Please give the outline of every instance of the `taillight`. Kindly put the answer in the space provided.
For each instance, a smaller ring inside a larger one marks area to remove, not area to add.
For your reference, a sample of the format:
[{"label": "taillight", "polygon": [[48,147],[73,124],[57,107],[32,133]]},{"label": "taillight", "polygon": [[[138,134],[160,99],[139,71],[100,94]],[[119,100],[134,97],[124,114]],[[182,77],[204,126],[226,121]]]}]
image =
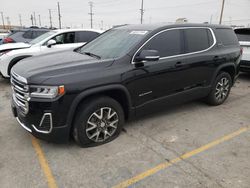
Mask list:
[{"label": "taillight", "polygon": [[11,43],[15,42],[12,38],[8,37],[6,38],[4,38],[3,43]]},{"label": "taillight", "polygon": [[240,51],[241,56],[243,53],[243,48],[241,46]]}]

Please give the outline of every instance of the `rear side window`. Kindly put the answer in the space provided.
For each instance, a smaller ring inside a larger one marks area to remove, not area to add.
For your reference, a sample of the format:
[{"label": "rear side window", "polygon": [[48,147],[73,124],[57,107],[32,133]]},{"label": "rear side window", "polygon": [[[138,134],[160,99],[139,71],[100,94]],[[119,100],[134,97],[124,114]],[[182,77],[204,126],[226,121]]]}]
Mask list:
[{"label": "rear side window", "polygon": [[205,28],[192,28],[190,29],[184,29],[185,43],[185,52],[188,53],[200,51],[207,49],[214,43],[213,38],[210,30]]},{"label": "rear side window", "polygon": [[47,32],[48,31],[33,31],[32,39],[33,38],[34,39],[43,34]]},{"label": "rear side window", "polygon": [[236,29],[235,32],[239,41],[243,41],[250,42],[250,29]]},{"label": "rear side window", "polygon": [[181,32],[179,29],[176,29],[167,31],[164,32],[159,34],[149,41],[142,49],[143,50],[157,50],[159,53],[161,58],[162,57],[166,57],[171,56],[178,55],[182,53],[182,47]]},{"label": "rear side window", "polygon": [[77,43],[84,42],[89,42],[91,41],[100,35],[99,33],[90,31],[80,31],[76,32],[76,41]]},{"label": "rear side window", "polygon": [[239,43],[237,38],[236,35],[232,29],[222,28],[217,28],[216,31],[216,37],[219,43],[225,46],[234,45],[238,45]]},{"label": "rear side window", "polygon": [[32,35],[33,31],[29,30],[30,31],[26,31],[23,35],[23,38],[30,39],[32,39]]}]

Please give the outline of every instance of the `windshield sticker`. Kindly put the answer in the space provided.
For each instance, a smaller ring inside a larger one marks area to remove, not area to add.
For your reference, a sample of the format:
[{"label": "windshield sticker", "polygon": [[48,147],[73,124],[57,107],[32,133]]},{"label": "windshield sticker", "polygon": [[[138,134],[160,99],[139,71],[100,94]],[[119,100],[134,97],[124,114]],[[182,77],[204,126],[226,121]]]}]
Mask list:
[{"label": "windshield sticker", "polygon": [[134,31],[130,32],[130,34],[140,35],[144,35],[149,31]]}]

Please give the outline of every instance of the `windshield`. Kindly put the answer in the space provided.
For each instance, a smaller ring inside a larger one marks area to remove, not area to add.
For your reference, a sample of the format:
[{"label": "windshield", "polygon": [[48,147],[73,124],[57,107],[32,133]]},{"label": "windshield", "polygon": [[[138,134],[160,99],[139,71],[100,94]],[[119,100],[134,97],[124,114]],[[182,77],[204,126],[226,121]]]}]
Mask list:
[{"label": "windshield", "polygon": [[101,59],[116,58],[120,57],[124,55],[136,44],[149,32],[147,31],[137,31],[127,30],[117,29],[113,29],[103,34],[99,37],[91,42],[82,47],[79,51],[84,54],[92,54],[97,56],[101,58]]},{"label": "windshield", "polygon": [[28,43],[33,44],[34,44],[38,43],[43,40],[49,37],[50,36],[54,35],[56,32],[53,31],[47,32],[38,37]]}]

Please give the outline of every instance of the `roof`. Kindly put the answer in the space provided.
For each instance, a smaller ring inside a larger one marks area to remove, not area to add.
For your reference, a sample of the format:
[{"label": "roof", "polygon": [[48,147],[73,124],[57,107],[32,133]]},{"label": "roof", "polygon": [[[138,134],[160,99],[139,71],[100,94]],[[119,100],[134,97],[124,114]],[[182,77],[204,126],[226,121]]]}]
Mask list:
[{"label": "roof", "polygon": [[103,30],[91,29],[56,29],[58,30],[54,30],[52,31],[61,32],[68,32],[83,31],[91,31],[99,33],[105,32]]},{"label": "roof", "polygon": [[164,23],[161,23],[157,24],[147,24],[129,25],[125,25],[116,27],[115,29],[120,29],[137,30],[146,30],[150,31],[158,29],[167,29],[171,28],[186,27],[203,27],[220,28],[230,28],[232,27],[221,25],[204,24],[194,23],[182,23],[174,24]]}]

